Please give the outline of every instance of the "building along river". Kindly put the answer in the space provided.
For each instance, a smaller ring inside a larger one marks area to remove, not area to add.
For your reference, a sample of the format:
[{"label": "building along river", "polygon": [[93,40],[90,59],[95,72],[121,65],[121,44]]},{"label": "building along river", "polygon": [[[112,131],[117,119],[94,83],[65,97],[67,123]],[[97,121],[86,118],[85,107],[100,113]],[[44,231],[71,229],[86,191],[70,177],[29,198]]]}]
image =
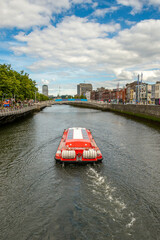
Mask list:
[{"label": "building along river", "polygon": [[[98,110],[78,108],[66,105],[55,105],[46,109],[25,119],[0,128],[0,186],[1,190],[0,203],[1,207],[0,214],[0,240],[6,240],[110,240],[158,240],[160,235],[159,227],[160,221],[160,129],[110,112],[103,112]],[[97,144],[100,148],[104,158],[103,163],[98,165],[68,165],[64,167],[55,164],[54,157],[64,129],[75,126],[90,128]]]}]

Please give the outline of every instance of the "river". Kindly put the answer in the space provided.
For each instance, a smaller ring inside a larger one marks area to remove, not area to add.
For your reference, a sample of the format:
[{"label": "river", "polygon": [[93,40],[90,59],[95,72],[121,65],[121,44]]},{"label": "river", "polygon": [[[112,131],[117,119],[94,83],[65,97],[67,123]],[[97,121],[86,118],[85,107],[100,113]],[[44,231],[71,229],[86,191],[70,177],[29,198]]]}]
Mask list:
[{"label": "river", "polygon": [[[90,109],[77,108],[66,105],[55,105],[18,122],[7,125],[0,128],[0,222],[0,240],[7,240],[114,240],[158,240],[160,235],[160,129],[113,113]],[[75,126],[90,128],[97,144],[100,148],[104,158],[102,164],[94,165],[68,165],[64,167],[55,163],[54,156],[62,135],[64,129]]]}]

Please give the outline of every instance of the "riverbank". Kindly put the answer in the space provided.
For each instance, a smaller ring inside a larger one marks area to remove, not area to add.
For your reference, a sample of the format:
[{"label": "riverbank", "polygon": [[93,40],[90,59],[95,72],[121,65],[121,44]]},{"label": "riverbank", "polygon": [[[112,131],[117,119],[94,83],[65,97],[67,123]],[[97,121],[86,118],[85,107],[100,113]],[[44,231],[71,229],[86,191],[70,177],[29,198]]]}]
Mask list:
[{"label": "riverbank", "polygon": [[69,105],[75,106],[77,107],[90,108],[105,111],[111,111],[116,113],[121,114],[132,117],[135,117],[141,119],[157,122],[160,122],[160,106],[154,105],[143,105],[125,104],[110,104],[98,102],[93,102],[89,101],[91,102],[84,102],[86,103],[80,102],[70,102]]},{"label": "riverbank", "polygon": [[35,104],[32,106],[26,107],[19,109],[13,110],[15,109],[6,109],[0,112],[0,126],[1,126],[8,123],[15,121],[18,119],[22,118],[30,114],[34,114],[32,113],[40,111],[43,109],[48,106],[49,106],[49,103],[48,102],[45,102],[41,103]]}]

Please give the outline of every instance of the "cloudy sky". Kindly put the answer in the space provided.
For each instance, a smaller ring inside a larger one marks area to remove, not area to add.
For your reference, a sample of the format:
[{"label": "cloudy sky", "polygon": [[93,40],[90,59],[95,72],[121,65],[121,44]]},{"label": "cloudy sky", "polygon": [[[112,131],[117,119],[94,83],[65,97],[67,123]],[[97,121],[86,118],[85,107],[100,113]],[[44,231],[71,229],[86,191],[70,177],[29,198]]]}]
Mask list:
[{"label": "cloudy sky", "polygon": [[14,69],[18,71],[23,70],[28,73],[33,80],[36,80],[40,93],[42,84],[48,84],[49,88],[49,94],[57,95],[60,90],[60,94],[76,94],[76,87],[79,82],[92,83],[94,88],[103,86],[107,88],[116,88],[118,81],[121,88],[128,82],[131,82],[137,79],[137,74],[143,72],[144,82],[153,83],[160,80],[160,0],[65,0],[0,0],[0,63],[11,64]]}]

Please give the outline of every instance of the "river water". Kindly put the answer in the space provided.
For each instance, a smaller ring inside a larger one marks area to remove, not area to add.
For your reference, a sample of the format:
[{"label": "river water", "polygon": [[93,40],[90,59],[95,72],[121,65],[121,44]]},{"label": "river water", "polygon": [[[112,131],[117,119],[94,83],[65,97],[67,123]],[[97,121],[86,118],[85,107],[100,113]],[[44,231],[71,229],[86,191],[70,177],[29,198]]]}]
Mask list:
[{"label": "river water", "polygon": [[[1,190],[0,199],[0,240],[86,240],[124,240],[128,239],[141,240],[146,240],[159,239],[160,233],[160,129],[112,113],[89,109],[76,108],[66,105],[60,106],[56,105],[51,107],[46,108],[42,111],[21,121],[0,128],[0,186]],[[76,126],[90,128],[97,144],[100,148],[104,158],[103,163],[95,166],[91,165],[68,165],[63,168],[61,165],[55,163],[54,156],[62,135],[64,129]]]}]

